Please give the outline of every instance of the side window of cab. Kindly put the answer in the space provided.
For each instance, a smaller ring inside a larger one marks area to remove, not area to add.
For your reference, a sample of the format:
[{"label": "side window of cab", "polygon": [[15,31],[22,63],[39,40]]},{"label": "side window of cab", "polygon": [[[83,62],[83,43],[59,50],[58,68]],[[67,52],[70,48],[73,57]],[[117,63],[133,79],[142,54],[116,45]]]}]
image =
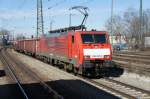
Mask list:
[{"label": "side window of cab", "polygon": [[74,44],[74,36],[72,36],[72,44]]}]

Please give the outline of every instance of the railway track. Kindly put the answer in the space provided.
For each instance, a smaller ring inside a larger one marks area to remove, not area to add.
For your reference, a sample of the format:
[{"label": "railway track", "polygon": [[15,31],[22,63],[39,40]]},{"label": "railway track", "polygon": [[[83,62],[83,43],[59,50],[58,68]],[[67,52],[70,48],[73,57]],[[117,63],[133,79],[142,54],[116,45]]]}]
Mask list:
[{"label": "railway track", "polygon": [[150,56],[148,55],[142,55],[130,54],[126,54],[118,53],[114,53],[114,56],[127,57],[139,59],[143,58],[141,59],[150,59]]},{"label": "railway track", "polygon": [[94,86],[98,87],[103,90],[110,93],[123,99],[150,99],[150,92],[136,87],[126,84],[122,82],[117,81],[112,79],[107,78],[97,79],[91,79],[79,76],[79,77],[84,79],[85,81],[89,82]]},{"label": "railway track", "polygon": [[94,80],[93,79],[94,83],[100,84],[99,83],[103,85],[103,86],[107,86],[109,88],[113,90],[115,90],[116,93],[118,93],[125,98],[132,99],[150,99],[150,92],[136,87],[126,84],[122,82],[117,81],[112,79],[106,78],[98,80]]},{"label": "railway track", "polygon": [[150,63],[149,59],[150,61],[150,56],[149,54],[137,53],[132,53],[134,52],[130,53],[132,52],[127,53],[123,52],[124,53],[119,52],[118,53],[114,53],[113,58],[113,62],[114,60],[115,64],[129,71],[131,71],[142,74],[149,76],[150,68]]},{"label": "railway track", "polygon": [[126,52],[118,51],[116,52],[114,52],[114,54],[118,54],[129,55],[142,56],[150,56],[150,55],[149,51],[143,52],[145,51],[140,52],[142,51],[138,52],[134,51],[130,52]]},{"label": "railway track", "polygon": [[128,62],[116,60],[114,60],[115,64],[120,67],[133,70],[142,70],[140,71],[148,72],[149,74],[150,70],[150,66],[149,65],[139,64]]},{"label": "railway track", "polygon": [[[60,95],[47,84],[41,79],[38,75],[28,68],[22,63],[8,53],[7,50],[2,49],[0,53],[1,53],[1,59],[5,65],[6,65],[12,76],[12,77],[17,83],[21,91],[25,97],[25,99],[29,99],[29,96],[28,96],[23,88],[22,84],[20,83],[19,79],[16,74],[14,70],[12,69],[13,65],[14,64],[26,72],[31,77],[37,80],[41,85],[49,94],[51,96],[50,99],[52,98],[53,99],[62,99],[64,98]],[[15,63],[12,63],[13,62]]]},{"label": "railway track", "polygon": [[125,61],[139,64],[144,64],[149,65],[150,63],[149,59],[142,59],[144,58],[139,59],[135,57],[135,58],[128,57],[120,56],[113,56],[113,59],[116,60]]}]

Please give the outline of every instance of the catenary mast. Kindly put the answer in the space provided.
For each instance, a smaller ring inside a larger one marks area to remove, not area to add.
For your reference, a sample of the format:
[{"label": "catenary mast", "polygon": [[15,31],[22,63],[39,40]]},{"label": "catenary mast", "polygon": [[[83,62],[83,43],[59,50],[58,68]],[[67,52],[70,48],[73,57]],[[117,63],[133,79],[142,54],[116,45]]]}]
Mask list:
[{"label": "catenary mast", "polygon": [[37,0],[37,39],[39,36],[40,35],[44,34],[44,30],[43,17],[43,11],[42,0]]}]

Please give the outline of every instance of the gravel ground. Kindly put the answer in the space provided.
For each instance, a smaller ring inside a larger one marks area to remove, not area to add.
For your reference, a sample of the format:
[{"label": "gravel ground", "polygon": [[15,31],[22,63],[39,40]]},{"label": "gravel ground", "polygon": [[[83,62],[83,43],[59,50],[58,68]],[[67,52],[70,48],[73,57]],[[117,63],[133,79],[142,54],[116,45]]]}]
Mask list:
[{"label": "gravel ground", "polygon": [[128,84],[132,85],[136,87],[137,87],[150,91],[150,77],[142,76],[139,75],[134,73],[130,73],[125,71],[123,75],[117,78],[113,78],[116,80],[127,83]]},{"label": "gravel ground", "polygon": [[15,82],[11,81],[13,80],[9,78],[9,77],[5,72],[4,67],[1,61],[0,62],[0,85],[11,84]]},{"label": "gravel ground", "polygon": [[14,82],[7,76],[3,76],[5,77],[0,77],[0,85],[13,84]]},{"label": "gravel ground", "polygon": [[36,83],[36,82],[31,76],[30,78],[30,74],[29,76],[24,70],[21,70],[23,69],[18,66],[17,67],[15,63],[11,63],[13,64],[13,67],[10,68],[14,69],[12,70],[16,72],[15,73],[17,76],[21,84],[27,84],[32,83]]},{"label": "gravel ground", "polygon": [[49,65],[37,60],[19,53],[13,51],[13,54],[24,63],[31,69],[35,72],[45,81],[55,90],[66,99],[102,99],[118,99],[118,97],[116,97],[102,90],[97,87],[93,87],[93,86],[86,83],[77,77],[73,75],[63,71],[59,69]]},{"label": "gravel ground", "polygon": [[[125,61],[125,59],[121,61],[119,58],[117,60],[113,60],[117,63],[123,64],[123,66],[121,67],[127,68],[125,67],[129,68],[129,67],[131,68],[124,72],[124,73],[121,77],[117,78],[113,78],[119,81],[124,82],[126,83],[134,86],[137,87],[150,91],[150,71],[149,73],[150,69],[150,64],[144,64],[144,62],[142,63],[140,63],[140,60],[144,60],[142,61],[147,60],[145,61],[149,62],[149,59],[147,58],[148,59],[144,59],[145,56],[143,55],[147,55],[146,57],[150,57],[150,56],[147,56],[150,55],[150,52],[148,51],[144,51],[146,52],[137,52],[138,55],[136,55],[140,57],[140,55],[140,53],[142,57],[141,58],[137,58],[137,60],[135,57],[134,61],[135,60],[138,62],[134,62],[130,61],[132,62]],[[136,53],[132,52],[130,54],[128,53],[125,55],[131,55],[129,56],[136,54]],[[131,58],[131,60],[134,58],[130,57],[129,58],[125,57],[126,58],[128,59]],[[141,71],[138,69],[142,69]],[[132,72],[128,72],[128,70],[130,71]],[[123,57],[122,55],[121,57]],[[137,69],[139,70],[136,70]]]},{"label": "gravel ground", "polygon": [[150,65],[146,65],[142,64],[138,63],[140,64],[134,63],[123,61],[118,60],[120,61],[117,60],[113,60],[116,64],[117,65],[120,67],[124,68],[124,70],[134,73],[141,75],[150,77]]},{"label": "gravel ground", "polygon": [[2,62],[0,60],[0,70],[4,70],[4,68]]}]

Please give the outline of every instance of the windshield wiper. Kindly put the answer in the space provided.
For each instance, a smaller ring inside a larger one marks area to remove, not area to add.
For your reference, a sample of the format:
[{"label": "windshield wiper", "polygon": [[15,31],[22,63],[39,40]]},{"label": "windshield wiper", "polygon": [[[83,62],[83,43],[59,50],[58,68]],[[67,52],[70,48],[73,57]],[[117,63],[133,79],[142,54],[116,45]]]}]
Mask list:
[{"label": "windshield wiper", "polygon": [[91,44],[95,42],[93,42],[83,42],[86,44]]}]

